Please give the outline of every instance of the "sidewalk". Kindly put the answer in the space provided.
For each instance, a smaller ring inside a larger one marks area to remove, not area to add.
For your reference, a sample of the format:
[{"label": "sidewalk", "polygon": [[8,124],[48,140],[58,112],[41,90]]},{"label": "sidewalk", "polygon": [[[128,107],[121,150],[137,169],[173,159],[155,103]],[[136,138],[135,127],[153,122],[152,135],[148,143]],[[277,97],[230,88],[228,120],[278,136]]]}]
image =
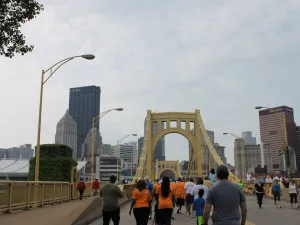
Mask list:
[{"label": "sidewalk", "polygon": [[93,201],[94,197],[85,197],[82,201],[78,200],[74,200],[66,203],[44,206],[43,208],[31,209],[27,211],[26,210],[18,211],[7,214],[0,215],[1,224],[18,225],[22,224],[23,225],[41,225],[39,224],[48,225],[71,225],[74,220],[78,217],[89,204]]}]

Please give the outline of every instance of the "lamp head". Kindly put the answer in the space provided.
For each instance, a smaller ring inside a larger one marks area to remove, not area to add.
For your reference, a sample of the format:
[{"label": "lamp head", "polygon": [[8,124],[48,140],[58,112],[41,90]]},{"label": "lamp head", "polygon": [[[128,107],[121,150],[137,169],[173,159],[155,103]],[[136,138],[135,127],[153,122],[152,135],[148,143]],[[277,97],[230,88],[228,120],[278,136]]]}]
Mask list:
[{"label": "lamp head", "polygon": [[259,109],[257,110],[262,109],[267,107],[260,106],[256,106],[255,109]]},{"label": "lamp head", "polygon": [[223,135],[228,135],[228,133],[224,132]]},{"label": "lamp head", "polygon": [[132,136],[137,136],[137,134],[132,134]]},{"label": "lamp head", "polygon": [[121,108],[117,108],[114,110],[119,111],[123,111],[125,109]]},{"label": "lamp head", "polygon": [[87,54],[85,55],[81,55],[82,58],[89,60],[93,60],[95,57],[95,56],[91,54]]}]

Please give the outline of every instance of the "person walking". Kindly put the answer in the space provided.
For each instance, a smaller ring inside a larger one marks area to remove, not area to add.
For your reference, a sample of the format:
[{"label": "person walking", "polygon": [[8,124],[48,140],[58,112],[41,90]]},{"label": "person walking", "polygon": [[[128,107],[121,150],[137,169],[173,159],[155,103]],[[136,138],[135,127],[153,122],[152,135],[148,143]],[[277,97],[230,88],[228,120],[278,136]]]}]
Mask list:
[{"label": "person walking", "polygon": [[[149,177],[146,176],[144,179],[145,181],[147,190],[152,194],[154,188],[152,182],[151,183]],[[152,218],[152,202],[153,204],[152,200],[151,203],[149,215],[149,220],[153,219]]]},{"label": "person walking", "polygon": [[243,190],[244,189],[244,185],[242,180],[240,180],[239,183],[240,188]]},{"label": "person walking", "polygon": [[[208,187],[205,186],[204,183],[203,179],[200,177],[196,179],[196,184],[193,188],[192,192],[192,196],[194,196],[194,200],[199,197],[198,194],[200,189],[203,189],[204,190],[204,194],[202,198],[203,198],[205,201],[209,190]],[[191,215],[192,219],[194,217],[193,212]]]},{"label": "person walking", "polygon": [[184,189],[185,189],[186,197],[186,212],[188,216],[189,216],[193,215],[191,213],[191,207],[193,203],[194,199],[193,194],[192,196],[192,191],[194,187],[196,184],[194,183],[194,179],[192,178],[190,178],[189,182],[186,183]]},{"label": "person walking", "polygon": [[[214,209],[212,217],[213,225],[245,225],[246,221],[247,214],[247,210],[246,199],[244,194],[240,187],[236,184],[228,181],[229,174],[228,167],[222,165],[217,168],[217,177],[219,181],[214,185],[210,189],[207,196],[204,210],[204,214],[203,221],[202,225],[207,225],[210,215],[211,208],[214,207]],[[241,207],[241,217],[240,214],[240,209]],[[205,189],[204,194],[205,196]]]},{"label": "person walking", "polygon": [[194,200],[193,205],[193,210],[197,211],[196,212],[197,225],[202,225],[204,221],[203,222],[203,217],[205,204],[205,200],[203,199],[204,191],[203,189],[200,189],[198,193],[198,198]]},{"label": "person walking", "polygon": [[79,191],[79,199],[82,200],[83,198],[83,194],[86,188],[86,185],[83,178],[80,178],[80,180],[77,185],[77,191]]},{"label": "person walking", "polygon": [[273,185],[272,186],[272,192],[274,199],[275,206],[277,209],[277,200],[278,202],[278,208],[281,208],[280,200],[281,192],[281,188],[279,182],[278,184],[278,179],[275,179],[275,181]]},{"label": "person walking", "polygon": [[92,185],[93,191],[93,195],[96,196],[99,194],[100,187],[100,183],[98,179],[99,178],[96,178]]},{"label": "person walking", "polygon": [[260,179],[257,179],[257,183],[255,185],[255,190],[257,198],[257,201],[259,208],[262,208],[263,201],[264,191],[264,185],[265,184],[261,183]]},{"label": "person walking", "polygon": [[100,191],[100,195],[103,199],[102,200],[102,207],[103,225],[109,225],[111,220],[113,221],[114,225],[119,225],[120,219],[120,207],[118,203],[118,199],[123,197],[123,195],[119,187],[115,184],[116,180],[116,176],[111,174],[110,178],[110,182],[104,185],[103,186]]},{"label": "person walking", "polygon": [[184,204],[184,190],[185,184],[183,183],[181,178],[179,177],[177,182],[175,183],[176,195],[176,203],[178,210],[177,208],[177,213],[180,214],[181,214],[181,209]]},{"label": "person walking", "polygon": [[154,201],[155,199],[154,208],[154,217],[153,222],[154,220],[155,224],[158,224],[159,220],[158,222],[158,201],[159,197],[157,193],[159,193],[159,188],[160,190],[162,181],[158,179],[157,178],[157,182],[153,185],[153,190],[152,194]]},{"label": "person walking", "polygon": [[173,209],[173,207],[176,201],[175,192],[175,190],[170,187],[170,179],[167,177],[163,177],[163,182],[162,180],[161,186],[158,190],[157,194],[158,196],[158,209],[157,213],[158,221],[158,225],[171,225],[171,220]]},{"label": "person walking", "polygon": [[217,181],[217,178],[215,173],[215,169],[213,167],[210,171],[209,178],[212,183],[213,186]]},{"label": "person walking", "polygon": [[149,216],[152,199],[152,198],[149,191],[146,187],[146,182],[143,180],[139,180],[137,184],[137,188],[135,189],[133,193],[131,206],[129,211],[129,215],[133,214],[132,213],[132,209],[133,209],[133,213],[136,221],[136,225],[147,225]]},{"label": "person walking", "polygon": [[297,203],[297,198],[298,192],[297,187],[293,180],[290,180],[289,187],[290,198],[291,208],[293,208],[293,203],[295,203],[297,209],[299,209],[298,202]]}]

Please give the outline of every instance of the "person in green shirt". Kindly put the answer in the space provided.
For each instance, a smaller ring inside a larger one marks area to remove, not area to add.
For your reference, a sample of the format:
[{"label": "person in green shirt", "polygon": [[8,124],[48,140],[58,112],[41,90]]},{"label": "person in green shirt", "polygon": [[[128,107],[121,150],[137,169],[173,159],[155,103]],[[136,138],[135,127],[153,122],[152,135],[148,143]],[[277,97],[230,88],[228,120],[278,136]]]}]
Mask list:
[{"label": "person in green shirt", "polygon": [[244,185],[242,180],[240,180],[239,182],[239,186],[241,187],[242,190],[244,187]]},{"label": "person in green shirt", "polygon": [[103,225],[109,225],[111,220],[113,221],[114,225],[119,225],[120,219],[120,207],[118,203],[118,198],[122,198],[124,196],[123,195],[119,187],[115,184],[116,180],[116,176],[111,174],[110,178],[110,182],[104,185],[103,186],[100,191],[100,195],[103,199],[102,200],[102,209],[103,221]]}]

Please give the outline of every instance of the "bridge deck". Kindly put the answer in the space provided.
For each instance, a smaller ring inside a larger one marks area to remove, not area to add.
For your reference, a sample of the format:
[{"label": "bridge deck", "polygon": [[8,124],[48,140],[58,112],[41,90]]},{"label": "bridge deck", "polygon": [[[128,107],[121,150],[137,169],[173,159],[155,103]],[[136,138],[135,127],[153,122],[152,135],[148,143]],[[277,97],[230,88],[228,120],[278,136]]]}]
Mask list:
[{"label": "bridge deck", "polygon": [[[15,225],[19,224],[26,225],[37,225],[41,224],[46,225],[53,225],[70,224],[71,218],[72,216],[76,217],[76,211],[90,202],[93,198],[87,198],[82,201],[78,200],[52,206],[47,206],[43,208],[34,209],[27,211],[14,212],[9,215],[0,215],[1,224],[8,224]],[[295,209],[291,209],[289,203],[286,201],[282,202],[282,209],[276,209],[271,199],[264,199],[263,209],[259,209],[257,205],[255,196],[247,196],[248,216],[249,225],[255,224],[256,225],[265,225],[269,224],[276,225],[280,225],[284,224],[289,225],[299,225],[300,217],[300,210]],[[134,216],[128,216],[129,204],[127,204],[121,208],[121,220],[120,225],[135,224]],[[178,224],[191,225],[196,224],[195,218],[189,218],[183,214],[175,214],[175,220],[171,223],[174,225]],[[102,219],[100,219],[89,225],[98,225],[102,224]],[[148,225],[153,225],[150,221]],[[211,220],[209,224],[211,225]]]},{"label": "bridge deck", "polygon": [[[273,200],[269,199],[264,199],[263,209],[259,209],[256,203],[256,196],[247,196],[248,214],[248,225],[265,225],[269,224],[276,225],[280,225],[284,224],[291,225],[299,225],[300,217],[300,210],[290,209],[289,203],[285,201],[282,205],[284,207],[281,209],[276,209],[273,203]],[[175,214],[175,220],[171,223],[174,225],[196,225],[196,218],[190,218],[183,214]],[[128,211],[129,213],[129,204],[128,204],[121,208],[121,218],[120,225],[124,225],[135,224],[135,220],[133,215],[129,217]],[[98,225],[102,224],[102,219],[100,219],[89,225]],[[212,224],[210,219],[209,225]],[[149,221],[149,225],[153,224]],[[186,210],[184,208],[183,212]]]}]

